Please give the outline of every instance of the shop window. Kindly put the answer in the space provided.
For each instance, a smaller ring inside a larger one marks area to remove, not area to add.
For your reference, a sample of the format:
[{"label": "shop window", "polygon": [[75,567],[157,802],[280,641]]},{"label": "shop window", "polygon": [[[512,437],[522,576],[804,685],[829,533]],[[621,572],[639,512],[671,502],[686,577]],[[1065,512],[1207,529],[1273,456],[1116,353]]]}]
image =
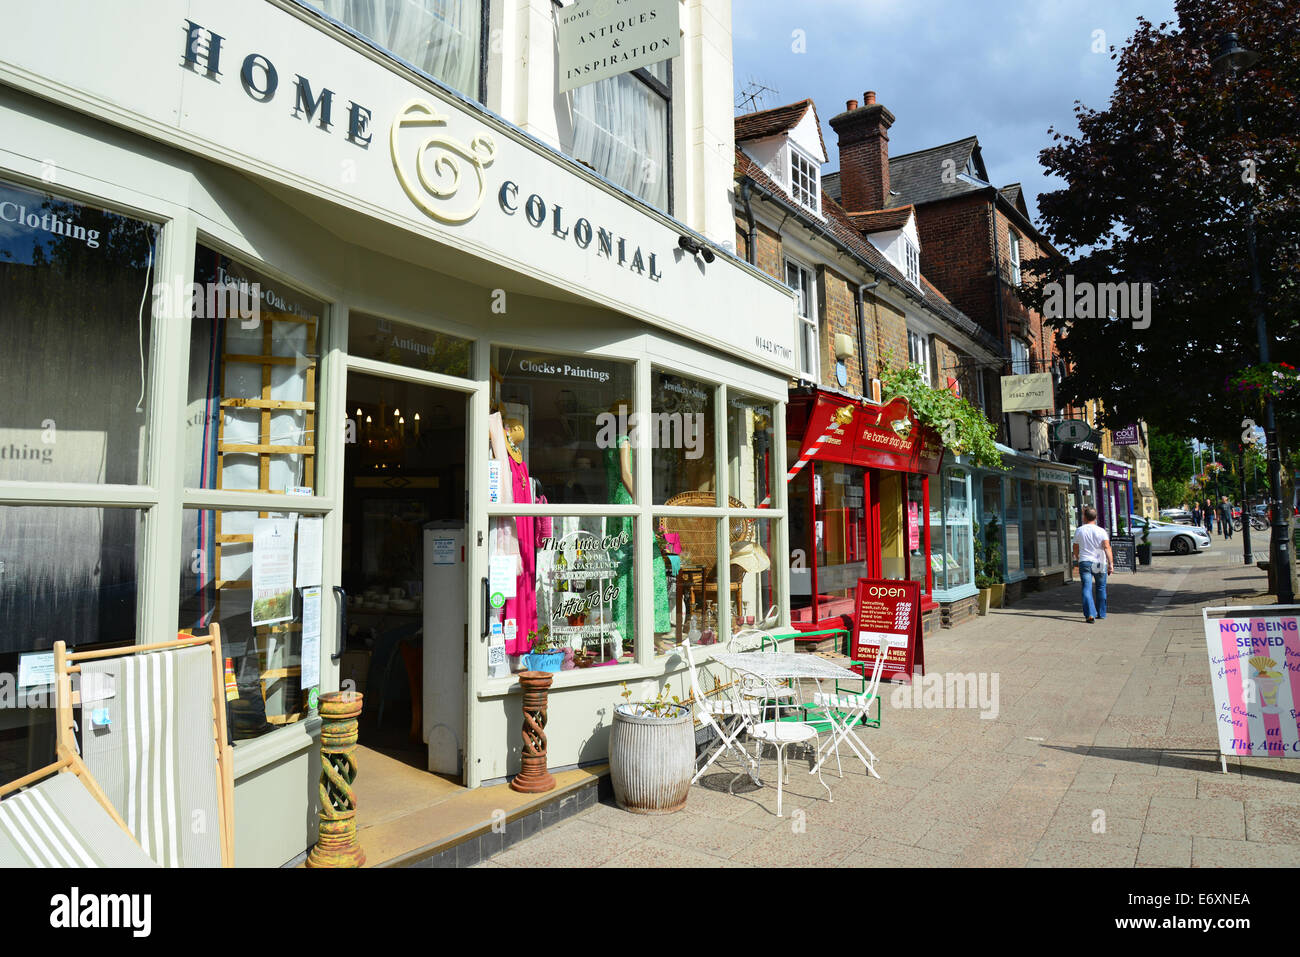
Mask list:
[{"label": "shop window", "polygon": [[324,304],[215,251],[199,245],[196,252],[186,432],[186,485],[199,488],[275,492],[316,489],[319,358]]},{"label": "shop window", "polygon": [[664,212],[671,213],[671,166],[670,143],[671,81],[669,60],[581,86],[572,91],[572,146],[565,151],[611,181]]},{"label": "shop window", "polygon": [[[641,423],[650,432],[647,438],[653,450],[652,463],[654,505],[688,506],[718,506],[714,421],[715,411],[715,389],[713,385],[654,369],[652,376],[652,407],[649,421]],[[730,503],[737,508],[741,503],[737,500]]]},{"label": "shop window", "polygon": [[1054,553],[1054,537],[1051,533],[1050,526],[1051,515],[1054,510],[1054,502],[1046,485],[1040,484],[1036,486],[1037,492],[1037,554],[1041,567],[1046,568],[1058,564],[1058,557]]},{"label": "shop window", "polygon": [[1005,513],[1003,525],[1006,545],[1004,557],[1008,574],[1019,573],[1024,567],[1021,543],[1021,533],[1019,487],[1019,480],[1007,479],[1002,480],[1006,482],[1005,491]]},{"label": "shop window", "polygon": [[[632,410],[633,376],[631,365],[578,355],[565,355],[496,346],[492,351],[493,409],[501,413],[504,432],[501,474],[502,502],[566,504],[633,504],[635,489],[635,455],[642,450],[658,455],[652,443],[658,438]],[[517,451],[518,461],[506,467]]]},{"label": "shop window", "polygon": [[772,507],[776,479],[775,440],[775,408],[771,402],[733,392],[729,393],[727,419],[729,495],[747,508]]},{"label": "shop window", "polygon": [[486,95],[480,84],[480,67],[484,51],[482,30],[486,0],[309,0],[312,4],[382,48],[462,94],[482,101]]},{"label": "shop window", "polygon": [[348,321],[348,352],[350,356],[372,359],[432,373],[461,377],[470,376],[471,340],[409,324],[352,311]]},{"label": "shop window", "polygon": [[0,481],[142,484],[146,482],[149,368],[152,345],[153,266],[159,229],[151,224],[48,194],[0,182],[0,324],[5,338],[0,354]]},{"label": "shop window", "polygon": [[[561,671],[633,662],[635,654],[634,523],[632,517],[570,516],[546,517],[495,517],[490,521],[489,554],[489,677],[504,677],[515,671],[547,666],[544,661],[526,659],[527,655],[552,655]],[[668,632],[667,570],[662,564],[652,572],[655,585],[656,625]]]},{"label": "shop window", "polygon": [[[320,626],[324,614],[334,614],[335,598],[321,585],[322,542],[320,517],[288,512],[278,513],[188,508],[182,512],[179,630],[204,635],[211,624],[220,624],[231,728],[235,741],[255,738],[307,716],[307,690],[319,684]],[[229,684],[233,677],[238,692],[235,698]],[[314,650],[303,660],[303,645]]]},{"label": "shop window", "polygon": [[[797,618],[800,611],[810,607],[812,603],[811,582],[814,557],[813,542],[813,509],[809,481],[810,474],[816,471],[819,463],[811,462],[787,486],[787,506],[789,518],[789,545],[790,589],[792,613]],[[787,462],[795,462],[799,459],[800,446],[798,441],[787,441]],[[897,502],[893,505],[897,511]]]},{"label": "shop window", "polygon": [[1025,569],[1040,567],[1043,557],[1037,547],[1038,540],[1035,523],[1035,508],[1034,485],[1031,481],[1023,480],[1018,482],[1020,499],[1021,542]]},{"label": "shop window", "polygon": [[919,475],[909,473],[906,477],[907,493],[905,507],[905,523],[907,539],[907,578],[919,582],[922,593],[927,593],[926,550],[924,523],[927,517],[925,513],[923,478]]},{"label": "shop window", "polygon": [[932,495],[932,526],[937,533],[942,525],[942,551],[933,553],[931,560],[935,570],[934,579],[937,588],[954,589],[971,583],[973,567],[973,532],[967,476],[965,472],[948,472],[944,480],[943,489],[942,513],[934,510],[935,499]]},{"label": "shop window", "polygon": [[819,594],[833,603],[829,609],[822,603],[821,616],[851,612],[850,608],[841,608],[839,604],[853,599],[858,578],[868,577],[868,536],[866,518],[864,479],[866,469],[835,463],[818,463],[815,485],[817,504],[818,536],[817,553]]}]

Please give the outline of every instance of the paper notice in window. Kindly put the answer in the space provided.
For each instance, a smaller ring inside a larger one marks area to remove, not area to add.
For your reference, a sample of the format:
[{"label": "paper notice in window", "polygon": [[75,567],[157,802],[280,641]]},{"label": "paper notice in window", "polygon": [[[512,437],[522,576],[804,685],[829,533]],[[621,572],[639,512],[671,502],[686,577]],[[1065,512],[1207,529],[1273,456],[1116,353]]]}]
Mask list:
[{"label": "paper notice in window", "polygon": [[306,689],[320,684],[321,587],[316,586],[302,589],[302,603],[301,687]]},{"label": "paper notice in window", "polygon": [[323,517],[302,517],[298,522],[296,587],[305,588],[322,585],[322,563]]},{"label": "paper notice in window", "polygon": [[490,561],[489,574],[489,591],[491,595],[499,595],[507,599],[514,598],[516,594],[516,577],[515,573],[516,561],[514,556],[494,556]]},{"label": "paper notice in window", "polygon": [[286,621],[293,619],[294,555],[294,519],[256,519],[253,523],[253,549],[251,621],[254,626]]}]

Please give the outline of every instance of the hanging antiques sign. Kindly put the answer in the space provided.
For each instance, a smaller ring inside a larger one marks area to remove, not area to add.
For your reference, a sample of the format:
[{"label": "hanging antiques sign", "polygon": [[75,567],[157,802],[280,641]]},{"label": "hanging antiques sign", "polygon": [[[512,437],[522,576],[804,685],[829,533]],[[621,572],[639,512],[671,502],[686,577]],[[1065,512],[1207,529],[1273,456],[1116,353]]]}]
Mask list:
[{"label": "hanging antiques sign", "polygon": [[915,670],[924,671],[924,659],[921,636],[920,601],[920,583],[912,580],[876,580],[862,578],[857,583],[853,624],[852,656],[855,661],[866,662],[869,672],[881,648],[886,649],[881,680],[890,680],[900,677],[910,680]]},{"label": "hanging antiques sign", "polygon": [[556,12],[557,26],[559,91],[562,94],[577,87],[651,65],[678,56],[681,51],[679,16],[679,0],[576,0]]},{"label": "hanging antiques sign", "polygon": [[1202,610],[1208,652],[1220,753],[1230,755],[1293,758],[1300,754],[1300,606],[1210,607]]},{"label": "hanging antiques sign", "polygon": [[1055,408],[1052,374],[1048,373],[1031,373],[1033,374],[1001,376],[1002,412],[1034,411]]}]

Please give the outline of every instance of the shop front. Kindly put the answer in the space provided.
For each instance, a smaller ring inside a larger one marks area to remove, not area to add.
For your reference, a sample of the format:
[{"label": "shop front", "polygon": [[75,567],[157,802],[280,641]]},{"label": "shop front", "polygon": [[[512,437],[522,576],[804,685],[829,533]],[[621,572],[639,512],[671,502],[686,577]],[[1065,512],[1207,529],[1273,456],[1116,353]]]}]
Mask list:
[{"label": "shop front", "polygon": [[[271,867],[292,861],[315,841],[320,694],[341,688],[365,693],[362,731],[411,763],[468,789],[503,780],[520,768],[520,671],[535,651],[559,654],[547,727],[553,768],[604,760],[611,710],[625,681],[639,697],[680,679],[683,661],[668,648],[683,633],[706,641],[789,604],[787,578],[768,556],[787,553],[784,432],[795,323],[789,290],[721,250],[708,264],[678,248],[685,228],[511,126],[293,4],[243,0],[221,4],[163,4],[170,16],[125,24],[111,6],[53,2],[30,8],[0,39],[0,303],[8,339],[0,369],[0,533],[0,671],[15,673],[59,639],[84,648],[157,641],[222,625],[235,763],[236,863]],[[54,727],[48,707],[0,705],[0,781],[48,762]],[[72,20],[102,42],[72,57],[46,42]]]},{"label": "shop front", "polygon": [[1112,534],[1123,534],[1130,524],[1130,516],[1133,512],[1132,467],[1128,465],[1105,457],[1100,457],[1095,467],[1094,475],[1097,488],[1098,523]]},{"label": "shop front", "polygon": [[[840,626],[851,618],[856,584],[860,578],[913,579],[921,585],[923,618],[927,628],[939,623],[936,590],[945,580],[942,539],[943,491],[938,487],[944,450],[936,434],[921,426],[904,399],[880,405],[820,389],[791,393],[786,430],[788,452],[789,568],[792,622],[804,631]],[[936,567],[934,555],[943,559]]]}]

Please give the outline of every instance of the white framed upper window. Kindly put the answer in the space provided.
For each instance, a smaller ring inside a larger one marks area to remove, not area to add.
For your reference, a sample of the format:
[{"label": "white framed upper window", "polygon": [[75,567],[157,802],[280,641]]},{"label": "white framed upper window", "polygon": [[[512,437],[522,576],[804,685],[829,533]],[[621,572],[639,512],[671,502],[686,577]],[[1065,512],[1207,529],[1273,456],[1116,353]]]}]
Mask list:
[{"label": "white framed upper window", "polygon": [[919,289],[920,285],[919,248],[905,237],[903,241],[904,246],[906,277],[908,281]]},{"label": "white framed upper window", "polygon": [[816,162],[801,152],[791,144],[790,148],[791,166],[790,170],[791,196],[799,203],[813,212],[820,214],[820,167]]},{"label": "white framed upper window", "polygon": [[1009,231],[1009,250],[1011,277],[1012,284],[1018,287],[1021,283],[1021,258],[1020,239],[1014,231]]},{"label": "white framed upper window", "polygon": [[1011,345],[1012,375],[1019,375],[1029,374],[1031,370],[1028,344],[1023,340],[1016,338],[1012,338]]},{"label": "white framed upper window", "polygon": [[786,259],[786,284],[796,292],[796,312],[799,323],[798,335],[800,346],[800,368],[802,375],[812,381],[817,381],[819,366],[818,345],[819,339],[813,277],[811,270],[792,260]]},{"label": "white framed upper window", "polygon": [[908,330],[908,341],[909,363],[920,368],[923,379],[927,385],[933,385],[931,371],[929,337],[923,334],[919,334]]}]

